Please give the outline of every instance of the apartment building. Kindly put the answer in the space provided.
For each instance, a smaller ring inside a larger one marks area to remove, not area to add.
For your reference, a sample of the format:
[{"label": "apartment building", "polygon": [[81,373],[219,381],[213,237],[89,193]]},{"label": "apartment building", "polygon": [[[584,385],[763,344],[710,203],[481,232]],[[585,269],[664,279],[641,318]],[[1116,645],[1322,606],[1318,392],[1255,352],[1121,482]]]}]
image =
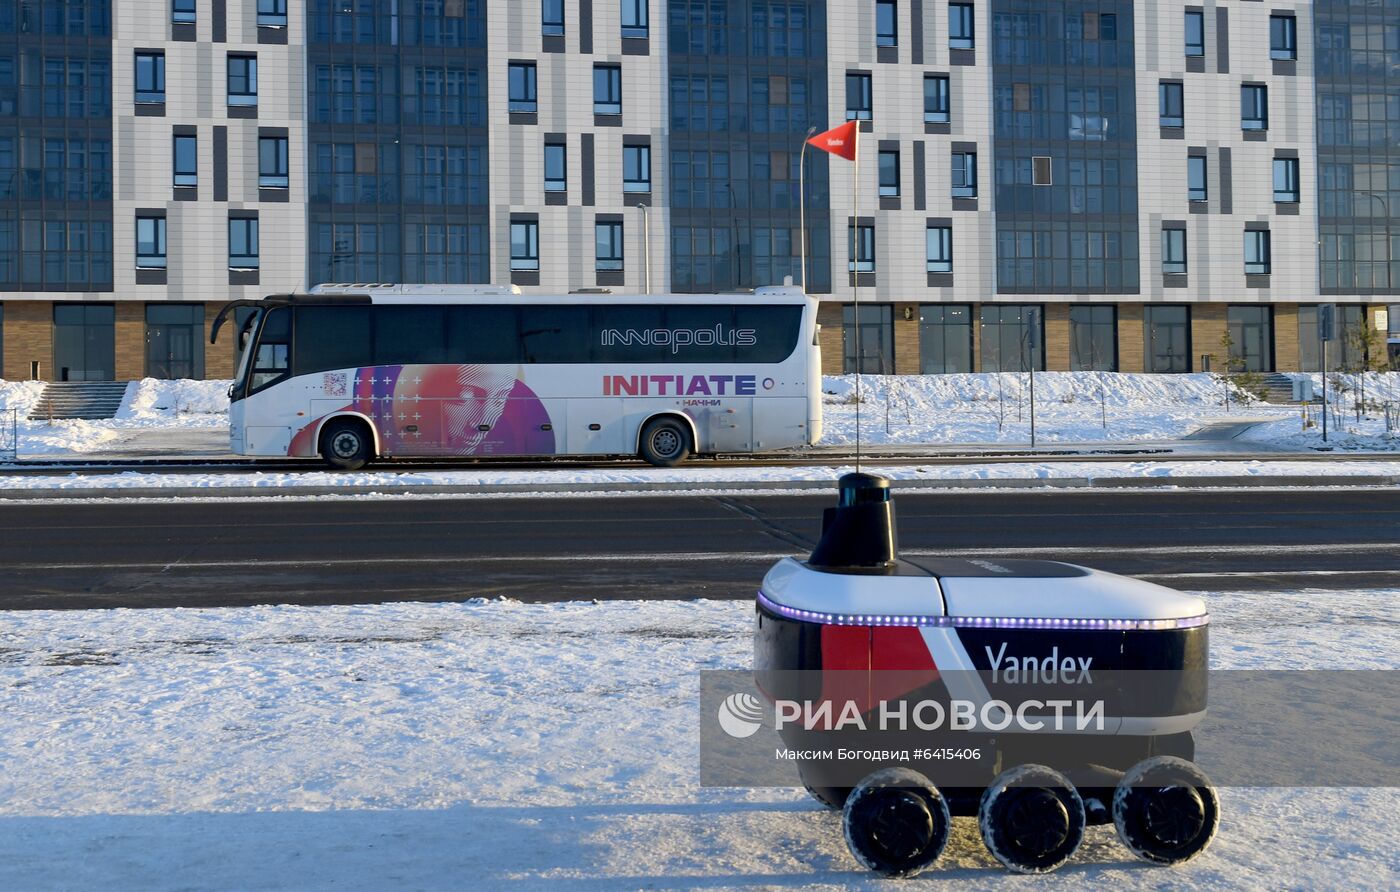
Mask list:
[{"label": "apartment building", "polygon": [[[795,280],[822,298],[826,371],[933,373],[1037,368],[1170,372],[1232,367],[1262,371],[1319,368],[1318,306],[1336,303],[1340,339],[1327,361],[1353,366],[1400,347],[1400,0],[1220,1],[1189,5],[1147,0],[511,0],[0,0],[0,375],[80,380],[229,376],[233,344],[207,345],[209,319],[223,302],[331,282],[515,283],[526,294],[604,288],[623,293],[724,291]],[[858,165],[803,147],[807,136],[850,119],[861,122]]]}]

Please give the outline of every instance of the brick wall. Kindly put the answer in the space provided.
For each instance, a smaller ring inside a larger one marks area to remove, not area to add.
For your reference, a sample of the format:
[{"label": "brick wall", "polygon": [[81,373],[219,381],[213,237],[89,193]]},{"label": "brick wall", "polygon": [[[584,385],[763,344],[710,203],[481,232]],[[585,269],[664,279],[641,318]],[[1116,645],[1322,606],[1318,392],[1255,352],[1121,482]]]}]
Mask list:
[{"label": "brick wall", "polygon": [[1299,371],[1300,366],[1298,313],[1298,304],[1275,304],[1273,314],[1275,366],[1275,371]]},{"label": "brick wall", "polygon": [[1143,305],[1136,303],[1123,303],[1118,305],[1117,321],[1119,368],[1120,372],[1139,373],[1145,371],[1145,338]]},{"label": "brick wall", "polygon": [[1200,371],[1200,357],[1205,354],[1212,354],[1211,370],[1215,372],[1225,372],[1227,357],[1220,341],[1226,330],[1226,304],[1194,304],[1191,308],[1191,370]]},{"label": "brick wall", "polygon": [[206,378],[231,378],[234,373],[233,363],[235,349],[234,345],[238,334],[235,328],[233,314],[226,320],[217,343],[209,345],[208,338],[214,320],[223,304],[219,303],[206,303],[205,308],[204,341]]},{"label": "brick wall", "polygon": [[115,337],[116,363],[115,374],[116,380],[135,380],[145,377],[145,303],[133,302],[117,302],[115,306]]},{"label": "brick wall", "polygon": [[31,376],[31,361],[38,360],[41,364],[41,374],[44,380],[53,380],[53,304],[47,301],[6,301],[4,305],[3,334],[4,340],[3,377],[8,380],[29,380]]},{"label": "brick wall", "polygon": [[894,330],[893,334],[895,361],[895,370],[897,374],[920,374],[919,308],[917,304],[896,304],[894,308]]},{"label": "brick wall", "polygon": [[818,321],[822,327],[819,339],[822,353],[822,371],[824,375],[838,375],[842,373],[843,357],[842,322],[842,308],[839,303],[823,301],[819,306]]},{"label": "brick wall", "polygon": [[1065,304],[1049,304],[1044,307],[1044,328],[1046,369],[1050,371],[1069,371],[1070,365],[1069,305]]}]

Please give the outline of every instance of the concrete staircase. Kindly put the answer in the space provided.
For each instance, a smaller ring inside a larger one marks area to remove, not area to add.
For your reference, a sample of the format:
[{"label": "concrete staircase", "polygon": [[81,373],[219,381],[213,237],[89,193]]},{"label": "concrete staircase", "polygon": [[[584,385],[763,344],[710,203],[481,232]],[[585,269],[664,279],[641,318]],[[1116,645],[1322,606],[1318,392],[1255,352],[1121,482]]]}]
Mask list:
[{"label": "concrete staircase", "polygon": [[29,415],[29,420],[66,419],[85,419],[89,420],[113,418],[121,406],[128,386],[127,382],[52,382],[47,384],[39,401]]},{"label": "concrete staircase", "polygon": [[1267,389],[1267,402],[1273,404],[1285,404],[1294,402],[1292,378],[1280,373],[1274,373],[1265,377],[1264,382]]}]

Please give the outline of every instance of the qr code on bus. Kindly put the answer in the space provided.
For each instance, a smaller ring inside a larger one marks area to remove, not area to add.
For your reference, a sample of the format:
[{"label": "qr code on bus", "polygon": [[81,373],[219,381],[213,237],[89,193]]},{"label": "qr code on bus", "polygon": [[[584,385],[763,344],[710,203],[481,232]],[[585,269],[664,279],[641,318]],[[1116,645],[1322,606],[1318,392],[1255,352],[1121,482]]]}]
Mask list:
[{"label": "qr code on bus", "polygon": [[323,391],[325,395],[330,396],[342,397],[346,395],[347,389],[347,375],[344,373],[328,373],[323,375]]}]

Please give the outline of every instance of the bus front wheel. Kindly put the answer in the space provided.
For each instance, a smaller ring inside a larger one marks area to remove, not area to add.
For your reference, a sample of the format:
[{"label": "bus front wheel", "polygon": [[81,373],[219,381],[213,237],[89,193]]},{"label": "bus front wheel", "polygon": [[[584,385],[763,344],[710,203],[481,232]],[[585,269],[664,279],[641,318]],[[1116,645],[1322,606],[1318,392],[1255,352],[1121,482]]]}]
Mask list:
[{"label": "bus front wheel", "polygon": [[645,427],[642,432],[639,454],[642,459],[653,465],[660,467],[673,467],[682,463],[690,455],[692,447],[690,434],[685,425],[675,418],[665,417],[652,420]]},{"label": "bus front wheel", "polygon": [[322,433],[320,453],[324,460],[334,468],[344,470],[356,470],[365,466],[371,457],[372,445],[369,431],[364,423],[356,420],[344,419],[329,422]]}]

